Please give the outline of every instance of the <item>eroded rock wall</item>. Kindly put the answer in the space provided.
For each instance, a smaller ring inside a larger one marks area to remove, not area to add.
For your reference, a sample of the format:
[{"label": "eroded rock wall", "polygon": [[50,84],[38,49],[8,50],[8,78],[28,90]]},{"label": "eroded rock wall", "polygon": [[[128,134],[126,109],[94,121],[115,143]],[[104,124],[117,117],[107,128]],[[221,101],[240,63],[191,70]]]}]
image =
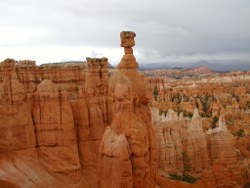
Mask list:
[{"label": "eroded rock wall", "polygon": [[212,133],[207,135],[207,139],[209,150],[211,162],[211,167],[203,172],[202,180],[206,182],[207,186],[216,188],[219,187],[239,187],[243,186],[246,180],[245,178],[246,169],[241,166],[242,161],[241,160],[240,152],[236,148],[236,139],[228,130]]},{"label": "eroded rock wall", "polygon": [[14,150],[28,156],[36,157],[37,155],[36,149],[35,128],[33,125],[33,121],[31,111],[32,101],[31,96],[27,94],[23,84],[19,82],[17,75],[15,71],[15,61],[8,59],[1,64],[2,76],[2,82],[0,82],[0,145],[0,150],[8,152]]},{"label": "eroded rock wall", "polygon": [[[236,138],[226,129],[224,113],[221,115],[219,121],[219,128],[211,129],[205,132],[203,129],[202,120],[196,107],[192,119],[184,118],[182,112],[179,116],[172,109],[168,110],[167,117],[164,114],[160,115],[158,109],[151,108],[154,124],[154,128],[157,134],[159,147],[159,168],[166,174],[186,175],[187,174],[200,179],[204,183],[206,187],[216,188],[223,187],[228,187],[233,188],[242,187],[248,181],[247,162],[236,147]],[[239,142],[246,143],[241,141]]]},{"label": "eroded rock wall", "polygon": [[204,168],[208,168],[210,165],[209,153],[207,145],[206,136],[202,128],[202,122],[197,110],[195,110],[194,115],[192,119],[184,118],[182,113],[178,116],[171,108],[168,112],[166,118],[163,113],[159,118],[159,113],[154,108],[153,118],[158,119],[158,123],[154,123],[154,128],[157,134],[158,141],[159,147],[159,168],[166,172],[170,174],[184,175],[185,174],[191,174],[192,176],[199,177]]},{"label": "eroded rock wall", "polygon": [[[11,59],[6,60],[0,64],[0,126],[0,150],[2,154],[14,151],[24,157],[32,157],[36,160],[40,161],[46,168],[50,172],[62,179],[62,181],[71,186],[76,187],[81,185],[85,187],[92,185],[92,182],[97,182],[97,172],[98,150],[105,127],[111,122],[112,117],[111,106],[112,100],[107,96],[109,80],[107,66],[108,62],[108,58],[87,58],[87,65],[80,63],[64,64],[60,65],[54,64],[50,65],[36,66],[34,61],[25,61],[17,62]],[[93,177],[87,184],[83,177],[85,172],[91,173]],[[25,184],[17,184],[21,187]],[[0,164],[7,164],[7,161]]]}]

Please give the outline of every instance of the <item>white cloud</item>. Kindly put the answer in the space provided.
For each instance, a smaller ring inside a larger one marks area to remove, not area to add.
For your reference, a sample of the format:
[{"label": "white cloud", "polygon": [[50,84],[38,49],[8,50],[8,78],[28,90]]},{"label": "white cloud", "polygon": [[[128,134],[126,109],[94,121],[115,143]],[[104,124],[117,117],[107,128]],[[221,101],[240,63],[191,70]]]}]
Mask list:
[{"label": "white cloud", "polygon": [[40,62],[52,62],[67,59],[77,59],[96,54],[102,54],[110,58],[113,63],[117,63],[122,56],[121,50],[119,47],[119,32],[123,30],[134,30],[137,34],[135,51],[139,62],[143,63],[165,61],[173,59],[184,61],[189,61],[202,58],[213,59],[212,57],[220,58],[217,54],[224,54],[222,58],[247,58],[244,54],[250,54],[250,13],[249,9],[250,5],[250,1],[246,0],[191,0],[187,1],[179,0],[139,0],[135,1],[131,0],[108,0],[104,1],[94,0],[89,1],[81,0],[21,0],[0,0],[0,10],[1,14],[0,25],[0,58],[13,57],[19,59],[34,59]]},{"label": "white cloud", "polygon": [[108,57],[110,62],[114,64],[119,61],[123,54],[123,50],[122,49],[110,48],[101,48],[73,46],[32,46],[28,47],[19,46],[15,47],[10,47],[0,48],[1,53],[0,56],[0,61],[5,59],[8,58],[13,58],[17,60],[37,60],[37,65],[39,65],[45,63],[50,63],[64,61],[75,61],[73,60],[85,61],[86,57]]},{"label": "white cloud", "polygon": [[30,27],[22,28],[21,28],[13,26],[14,27],[5,27],[1,28],[0,32],[0,36],[1,46],[9,46],[28,45],[33,45],[38,38],[45,37],[49,34],[49,31],[42,28],[37,28],[33,27],[29,28]]}]

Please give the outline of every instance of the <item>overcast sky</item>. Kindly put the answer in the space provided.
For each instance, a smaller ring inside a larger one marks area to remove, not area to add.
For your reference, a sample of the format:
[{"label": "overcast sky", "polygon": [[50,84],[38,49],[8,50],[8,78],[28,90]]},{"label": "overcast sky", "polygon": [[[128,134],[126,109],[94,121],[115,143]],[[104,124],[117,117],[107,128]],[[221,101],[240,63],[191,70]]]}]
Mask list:
[{"label": "overcast sky", "polygon": [[137,34],[136,38],[135,55],[139,63],[170,62],[185,62],[207,60],[207,61],[222,60],[235,60],[250,61],[250,0],[137,0],[0,0],[0,62],[6,58],[13,58],[17,60],[27,59],[36,60],[37,64],[73,60],[85,60],[86,57],[99,57],[106,56],[112,64],[117,64],[123,55],[123,50],[120,46],[119,31],[128,30],[132,30]]}]

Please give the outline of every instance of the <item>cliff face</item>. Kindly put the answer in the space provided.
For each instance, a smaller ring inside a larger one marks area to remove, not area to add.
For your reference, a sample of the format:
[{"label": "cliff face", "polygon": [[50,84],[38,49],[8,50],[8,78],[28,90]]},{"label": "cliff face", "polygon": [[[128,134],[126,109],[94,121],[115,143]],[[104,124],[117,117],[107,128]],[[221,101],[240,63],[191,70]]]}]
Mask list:
[{"label": "cliff face", "polygon": [[32,102],[31,96],[27,95],[23,84],[19,82],[17,75],[15,71],[15,62],[11,60],[7,60],[3,62],[1,67],[3,72],[2,75],[2,82],[0,82],[0,137],[0,150],[6,151],[10,151],[14,150],[18,152],[28,154],[26,155],[36,157],[36,142],[32,116],[31,112],[31,108]]},{"label": "cliff face", "polygon": [[[178,174],[176,175],[190,174],[196,177],[200,176],[204,168],[208,168],[210,163],[205,133],[203,132],[201,119],[196,108],[192,119],[183,118],[183,114],[177,115],[178,114],[171,109],[167,112],[167,116],[161,115],[160,121],[156,122],[155,129],[157,133],[159,148],[159,168],[166,172],[170,174]],[[157,110],[154,110],[153,115],[155,117],[159,116]]]},{"label": "cliff face", "polygon": [[[80,186],[87,187],[97,180],[97,174],[98,148],[105,128],[111,121],[111,101],[107,95],[108,87],[108,72],[106,66],[108,61],[106,58],[98,59],[89,59],[87,61],[87,67],[83,64],[53,65],[36,66],[34,62],[30,61],[16,62],[10,59],[5,60],[0,66],[0,107],[0,149],[3,157],[7,152],[11,156],[33,157],[37,164],[43,163],[49,172],[63,179],[62,181],[71,186]],[[7,167],[12,168],[6,160],[2,160],[0,167],[7,175],[11,175]],[[83,177],[86,170],[91,177],[87,184]],[[25,183],[16,182],[14,178],[9,181],[22,187]],[[53,182],[47,185],[53,186]]]},{"label": "cliff face", "polygon": [[238,187],[243,186],[245,181],[246,181],[245,176],[245,169],[239,164],[241,163],[240,159],[239,152],[236,148],[236,141],[234,136],[230,132],[225,130],[226,131],[222,131],[210,134],[207,137],[208,145],[210,153],[211,163],[211,167],[207,170],[204,171],[202,178],[205,183],[210,187],[215,187],[213,188],[222,187]]},{"label": "cliff face", "polygon": [[200,178],[207,187],[217,188],[222,187],[242,187],[246,181],[246,169],[248,168],[243,166],[244,161],[236,147],[236,138],[226,129],[224,115],[221,115],[219,122],[219,127],[208,131],[205,133],[203,129],[202,118],[199,116],[198,109],[195,109],[192,119],[184,118],[181,113],[178,117],[177,113],[170,109],[168,112],[166,117],[163,115],[159,116],[159,111],[153,107],[152,111],[153,121],[155,122],[154,127],[157,134],[159,147],[159,168],[165,173],[170,175],[174,174],[179,175],[190,175],[196,178]]},{"label": "cliff face", "polygon": [[[80,181],[80,165],[77,146],[77,140],[75,132],[74,121],[72,110],[70,104],[68,100],[68,92],[59,91],[58,86],[49,80],[44,80],[37,86],[37,90],[34,94],[35,99],[32,112],[36,134],[37,148],[39,158],[40,158],[49,170],[62,174],[66,174],[65,179],[69,178],[72,183]],[[74,174],[74,179],[70,178],[70,174]]]}]

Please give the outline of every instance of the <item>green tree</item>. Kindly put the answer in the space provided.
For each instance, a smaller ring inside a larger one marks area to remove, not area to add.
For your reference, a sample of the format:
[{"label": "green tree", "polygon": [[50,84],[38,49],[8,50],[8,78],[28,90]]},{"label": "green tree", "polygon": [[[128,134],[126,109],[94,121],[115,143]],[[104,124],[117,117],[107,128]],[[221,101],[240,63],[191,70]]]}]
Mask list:
[{"label": "green tree", "polygon": [[157,100],[158,94],[158,90],[157,86],[155,86],[153,92],[154,98],[156,102]]},{"label": "green tree", "polygon": [[190,173],[187,173],[191,170],[191,166],[190,164],[191,160],[188,156],[188,155],[184,150],[182,153],[183,158],[184,168],[183,175],[171,174],[169,174],[169,178],[172,179],[179,181],[182,181],[190,183],[195,183],[197,180],[198,179],[188,174]]},{"label": "green tree", "polygon": [[214,116],[213,121],[211,127],[212,129],[216,128],[216,124],[219,120],[220,119],[216,116]]}]

